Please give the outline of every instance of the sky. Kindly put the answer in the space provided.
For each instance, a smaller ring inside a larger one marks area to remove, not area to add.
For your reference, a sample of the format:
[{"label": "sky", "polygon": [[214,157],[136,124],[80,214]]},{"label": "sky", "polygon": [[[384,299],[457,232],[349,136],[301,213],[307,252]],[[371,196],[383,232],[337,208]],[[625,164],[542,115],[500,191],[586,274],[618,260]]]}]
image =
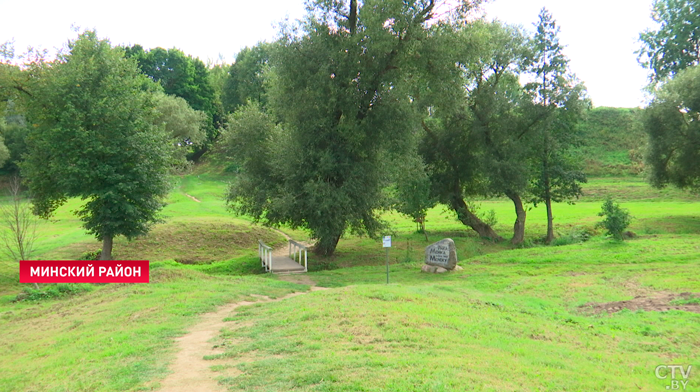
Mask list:
[{"label": "sky", "polygon": [[[195,2],[185,2],[146,0],[97,1],[93,0],[0,0],[0,43],[14,39],[16,51],[21,53],[29,46],[48,49],[52,53],[77,35],[74,29],[95,29],[100,37],[109,38],[112,44],[139,44],[145,48],[161,47],[168,48],[175,47],[206,62],[232,62],[238,50],[265,40],[273,40],[277,33],[276,25],[286,19],[293,20],[301,18],[305,12],[303,0],[273,0],[243,1],[199,0]],[[638,65],[634,51],[639,48],[638,34],[646,28],[655,28],[650,16],[652,0],[493,0],[484,7],[485,17],[533,29],[540,9],[545,6],[553,15],[561,29],[560,42],[566,46],[565,53],[570,59],[571,70],[585,83],[594,106],[632,107],[643,106],[645,101],[642,89],[647,82],[647,71]]]}]

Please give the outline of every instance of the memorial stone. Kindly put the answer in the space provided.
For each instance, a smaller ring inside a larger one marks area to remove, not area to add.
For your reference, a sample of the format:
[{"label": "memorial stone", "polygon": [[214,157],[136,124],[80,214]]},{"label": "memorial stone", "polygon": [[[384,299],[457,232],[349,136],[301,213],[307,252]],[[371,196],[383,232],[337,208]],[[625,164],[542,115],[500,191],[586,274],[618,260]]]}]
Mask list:
[{"label": "memorial stone", "polygon": [[447,270],[454,270],[457,264],[456,246],[453,240],[448,238],[429,245],[425,250],[425,264],[443,268]]}]

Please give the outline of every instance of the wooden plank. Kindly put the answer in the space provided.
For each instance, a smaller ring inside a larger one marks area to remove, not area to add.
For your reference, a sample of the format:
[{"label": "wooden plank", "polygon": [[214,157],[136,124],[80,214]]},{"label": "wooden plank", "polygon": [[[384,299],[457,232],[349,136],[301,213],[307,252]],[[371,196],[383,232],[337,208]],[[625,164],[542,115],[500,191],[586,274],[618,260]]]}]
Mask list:
[{"label": "wooden plank", "polygon": [[272,263],[272,272],[304,272],[304,266],[294,261],[288,257],[284,256],[273,256]]}]

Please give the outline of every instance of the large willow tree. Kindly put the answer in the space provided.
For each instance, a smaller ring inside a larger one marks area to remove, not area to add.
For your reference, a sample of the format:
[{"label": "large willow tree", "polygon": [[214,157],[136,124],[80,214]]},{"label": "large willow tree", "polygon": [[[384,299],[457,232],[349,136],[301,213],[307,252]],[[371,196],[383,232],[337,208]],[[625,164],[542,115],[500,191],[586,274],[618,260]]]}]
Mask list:
[{"label": "large willow tree", "polygon": [[[384,206],[382,194],[387,171],[386,165],[390,156],[406,147],[409,134],[419,126],[407,87],[411,82],[411,76],[421,60],[421,52],[427,33],[426,22],[434,18],[435,0],[368,0],[363,2],[319,0],[311,4],[308,15],[298,27],[283,31],[283,37],[271,54],[271,77],[268,88],[269,110],[281,121],[283,131],[273,132],[262,142],[271,144],[266,154],[253,154],[260,149],[241,145],[239,157],[243,170],[228,195],[230,205],[239,212],[250,214],[268,224],[284,224],[308,229],[317,242],[316,253],[331,256],[345,230],[372,236],[379,233],[383,225],[376,212]],[[232,126],[230,133],[245,132],[242,127]],[[262,176],[256,169],[262,165],[269,167]]]}]

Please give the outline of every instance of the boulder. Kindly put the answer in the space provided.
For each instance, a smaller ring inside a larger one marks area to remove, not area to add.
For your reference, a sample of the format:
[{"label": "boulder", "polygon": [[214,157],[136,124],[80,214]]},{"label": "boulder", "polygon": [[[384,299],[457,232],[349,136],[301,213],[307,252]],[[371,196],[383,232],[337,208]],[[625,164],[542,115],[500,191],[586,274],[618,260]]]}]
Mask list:
[{"label": "boulder", "polygon": [[421,269],[421,272],[430,273],[441,273],[448,272],[448,270],[444,268],[430,265],[424,264]]},{"label": "boulder", "polygon": [[454,271],[461,271],[464,269],[460,266],[456,266],[454,270],[448,270],[442,267],[433,266],[425,264],[421,267],[421,272],[428,273],[442,273]]},{"label": "boulder", "polygon": [[425,265],[440,267],[449,270],[455,269],[458,261],[457,259],[455,243],[452,239],[447,238],[427,246],[425,250]]}]

